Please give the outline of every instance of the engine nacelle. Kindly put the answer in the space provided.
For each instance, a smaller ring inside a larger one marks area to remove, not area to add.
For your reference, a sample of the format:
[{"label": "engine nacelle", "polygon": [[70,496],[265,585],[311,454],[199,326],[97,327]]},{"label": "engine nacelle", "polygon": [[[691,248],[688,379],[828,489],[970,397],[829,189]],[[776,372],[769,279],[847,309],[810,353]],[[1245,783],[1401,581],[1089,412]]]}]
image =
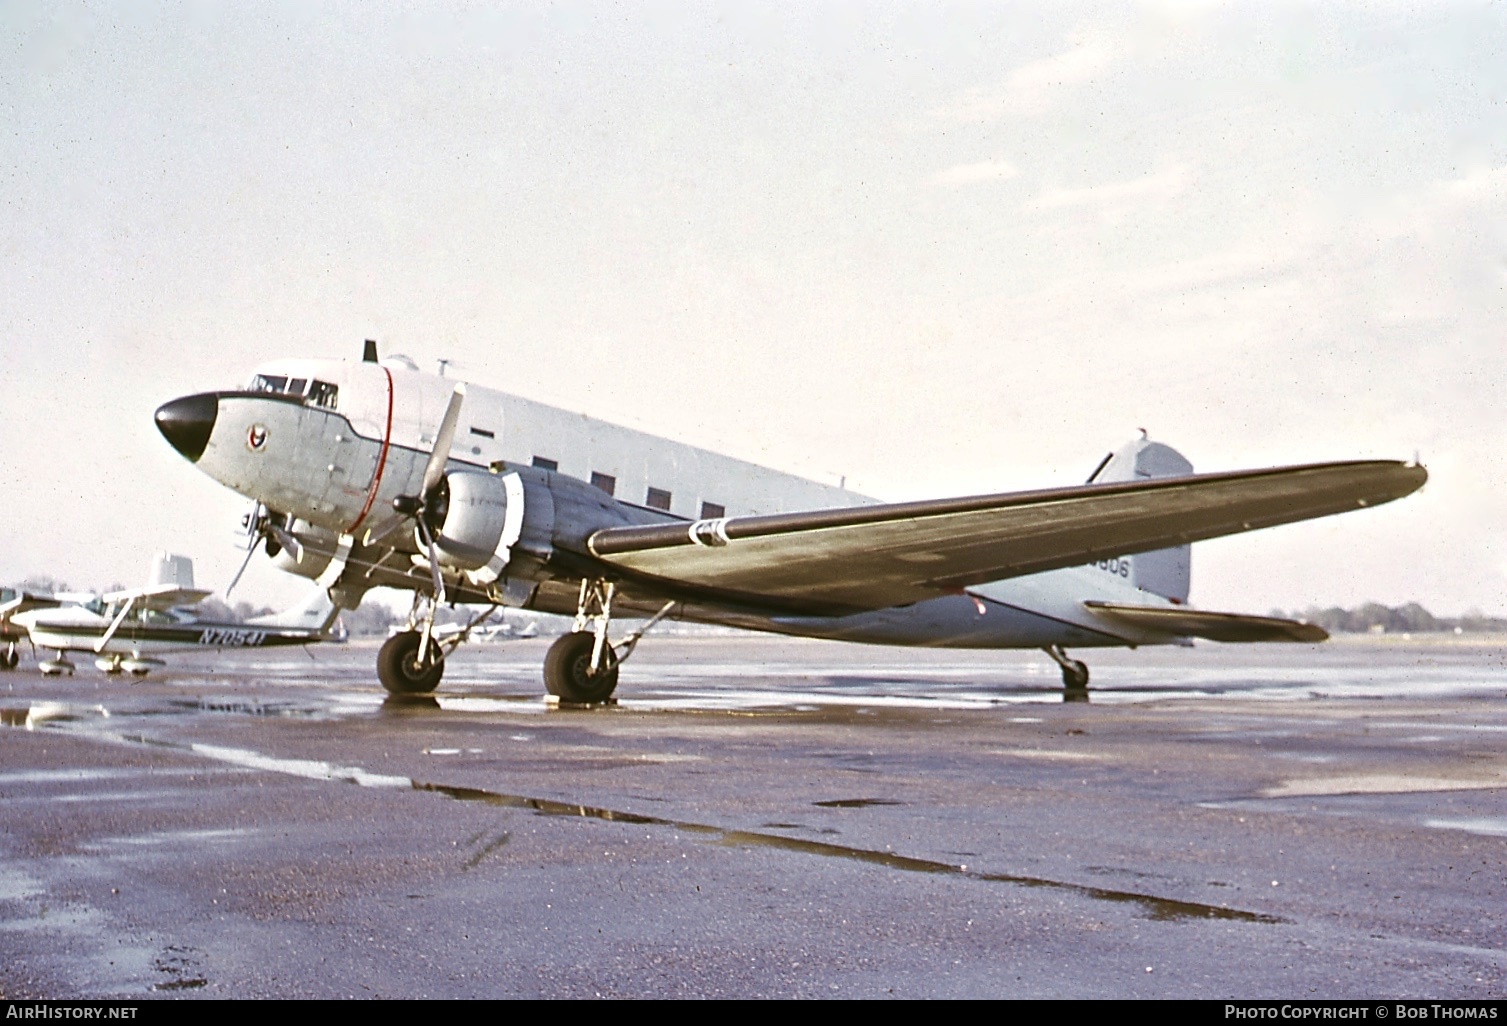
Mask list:
[{"label": "engine nacelle", "polygon": [[282,571],[312,579],[318,579],[329,565],[338,547],[339,537],[335,532],[300,519],[291,519],[286,528],[302,545],[297,557],[286,548],[280,548],[272,557],[272,565]]},{"label": "engine nacelle", "polygon": [[442,512],[434,524],[436,548],[442,565],[467,572],[466,576],[475,583],[487,584],[498,579],[510,559],[512,546],[520,539],[524,518],[524,487],[517,473],[499,475],[485,471],[459,470],[447,473],[442,484],[441,501],[437,505]]}]

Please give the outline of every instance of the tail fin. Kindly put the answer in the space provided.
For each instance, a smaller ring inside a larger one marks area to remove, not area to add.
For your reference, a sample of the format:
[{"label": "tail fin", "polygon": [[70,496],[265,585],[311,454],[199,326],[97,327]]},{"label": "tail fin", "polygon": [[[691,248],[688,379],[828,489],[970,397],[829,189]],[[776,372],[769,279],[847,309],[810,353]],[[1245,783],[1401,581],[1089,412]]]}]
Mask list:
[{"label": "tail fin", "polygon": [[189,591],[195,590],[193,563],[189,557],[158,551],[154,555],[149,571],[148,588],[163,586],[170,586]]},{"label": "tail fin", "polygon": [[324,588],[316,586],[302,603],[286,610],[247,621],[250,625],[310,630],[322,634],[327,633],[338,615],[339,610],[330,599]]},{"label": "tail fin", "polygon": [[[1176,450],[1164,444],[1151,441],[1144,435],[1109,455],[1090,479],[1091,483],[1121,482],[1190,475],[1194,471],[1191,463]],[[1137,587],[1180,604],[1187,602],[1190,590],[1191,568],[1191,546],[1182,546],[1137,554],[1127,558],[1131,568],[1130,581]]]}]

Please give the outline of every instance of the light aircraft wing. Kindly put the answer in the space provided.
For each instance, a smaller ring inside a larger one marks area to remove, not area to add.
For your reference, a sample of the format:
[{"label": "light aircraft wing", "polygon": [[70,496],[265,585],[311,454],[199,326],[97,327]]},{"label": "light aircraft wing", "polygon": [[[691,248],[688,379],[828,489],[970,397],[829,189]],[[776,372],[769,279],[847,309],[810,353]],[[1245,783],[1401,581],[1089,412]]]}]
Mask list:
[{"label": "light aircraft wing", "polygon": [[596,557],[672,594],[703,595],[815,615],[839,615],[907,604],[973,585],[1343,512],[1394,500],[1415,491],[1428,479],[1424,467],[1392,461],[1354,461],[1082,486],[1037,491],[649,526],[605,528],[592,534],[587,545]]},{"label": "light aircraft wing", "polygon": [[108,605],[130,602],[134,609],[164,610],[197,604],[211,594],[210,590],[187,588],[174,584],[158,584],[145,587],[112,592],[101,596],[102,601]]},{"label": "light aircraft wing", "polygon": [[22,591],[15,593],[13,598],[0,602],[0,626],[9,623],[12,617],[16,614],[38,608],[51,608],[59,606],[62,602],[55,596],[36,595]]},{"label": "light aircraft wing", "polygon": [[1097,614],[1138,628],[1160,632],[1176,637],[1198,637],[1221,642],[1321,642],[1328,638],[1328,632],[1314,624],[1284,618],[1195,610],[1185,608],[1144,606],[1092,601],[1083,604]]}]

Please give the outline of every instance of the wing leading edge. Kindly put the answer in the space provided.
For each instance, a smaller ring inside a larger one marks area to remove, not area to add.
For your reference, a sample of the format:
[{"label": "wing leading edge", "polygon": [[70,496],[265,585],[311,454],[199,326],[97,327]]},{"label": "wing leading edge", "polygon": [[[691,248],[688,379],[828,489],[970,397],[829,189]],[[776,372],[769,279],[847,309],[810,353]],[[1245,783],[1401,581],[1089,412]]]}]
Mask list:
[{"label": "wing leading edge", "polygon": [[1279,525],[1385,503],[1412,493],[1428,479],[1424,467],[1393,461],[1351,461],[960,498],[598,530],[587,542],[595,557],[664,588],[817,615],[840,615],[907,604],[968,586]]}]

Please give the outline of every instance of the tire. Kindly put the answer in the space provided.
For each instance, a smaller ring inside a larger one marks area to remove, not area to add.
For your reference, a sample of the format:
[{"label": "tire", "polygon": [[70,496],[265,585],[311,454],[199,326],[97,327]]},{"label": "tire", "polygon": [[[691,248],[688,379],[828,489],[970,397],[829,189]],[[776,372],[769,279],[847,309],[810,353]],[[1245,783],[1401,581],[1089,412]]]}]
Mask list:
[{"label": "tire", "polygon": [[0,652],[0,670],[14,670],[19,662],[19,654],[14,645],[10,645],[4,652]]},{"label": "tire", "polygon": [[1086,690],[1090,675],[1087,665],[1081,661],[1073,660],[1068,667],[1063,667],[1063,681],[1065,689],[1076,691]]},{"label": "tire", "polygon": [[615,655],[609,645],[604,650],[602,667],[594,674],[588,672],[595,640],[594,634],[587,632],[577,632],[562,636],[549,649],[544,662],[544,675],[547,692],[565,701],[583,704],[595,704],[607,701],[615,691],[619,669]]},{"label": "tire", "polygon": [[434,690],[443,676],[444,658],[433,658],[437,651],[431,641],[431,663],[421,666],[416,662],[423,635],[417,631],[405,631],[391,637],[382,645],[377,658],[377,669],[380,682],[389,693],[396,695],[426,694]]}]

